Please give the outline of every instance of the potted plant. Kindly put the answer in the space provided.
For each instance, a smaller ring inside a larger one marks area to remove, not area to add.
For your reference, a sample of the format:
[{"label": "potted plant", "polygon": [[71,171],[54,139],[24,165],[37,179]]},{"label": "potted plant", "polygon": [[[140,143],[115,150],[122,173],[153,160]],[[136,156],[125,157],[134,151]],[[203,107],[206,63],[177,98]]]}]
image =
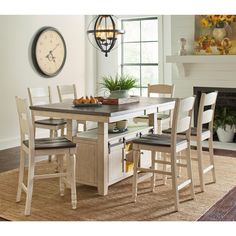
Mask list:
[{"label": "potted plant", "polygon": [[235,112],[224,107],[225,108],[220,108],[216,109],[215,117],[214,122],[214,129],[216,130],[219,141],[224,142],[232,142],[234,138],[235,129],[236,121],[236,114]]},{"label": "potted plant", "polygon": [[114,77],[110,76],[106,76],[102,77],[102,81],[101,83],[102,87],[110,91],[110,98],[125,98],[129,97],[129,90],[133,88],[137,87],[135,78],[129,75],[118,75],[118,74]]}]

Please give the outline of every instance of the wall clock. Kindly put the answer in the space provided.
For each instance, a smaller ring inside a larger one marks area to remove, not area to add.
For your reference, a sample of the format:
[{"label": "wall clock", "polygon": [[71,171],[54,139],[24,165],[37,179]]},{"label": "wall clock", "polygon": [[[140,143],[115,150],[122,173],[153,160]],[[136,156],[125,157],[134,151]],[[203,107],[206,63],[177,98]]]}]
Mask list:
[{"label": "wall clock", "polygon": [[40,29],[38,33],[36,35],[33,41],[32,48],[32,60],[34,65],[36,69],[42,76],[47,77],[53,77],[57,75],[62,69],[65,63],[66,57],[66,45],[64,40],[63,37],[58,30],[52,27],[45,27],[41,29]]}]

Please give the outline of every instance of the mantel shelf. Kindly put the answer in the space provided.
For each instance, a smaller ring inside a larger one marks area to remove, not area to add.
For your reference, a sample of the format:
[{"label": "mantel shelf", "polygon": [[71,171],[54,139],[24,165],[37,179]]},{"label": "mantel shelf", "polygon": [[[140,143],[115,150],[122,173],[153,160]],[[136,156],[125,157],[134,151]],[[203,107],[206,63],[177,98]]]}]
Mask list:
[{"label": "mantel shelf", "polygon": [[169,63],[175,63],[178,69],[181,78],[182,77],[186,77],[186,64],[202,63],[206,64],[207,63],[214,64],[221,63],[219,64],[226,63],[230,63],[235,64],[236,62],[236,55],[190,55],[182,56],[174,55],[172,56],[166,56],[166,62]]}]

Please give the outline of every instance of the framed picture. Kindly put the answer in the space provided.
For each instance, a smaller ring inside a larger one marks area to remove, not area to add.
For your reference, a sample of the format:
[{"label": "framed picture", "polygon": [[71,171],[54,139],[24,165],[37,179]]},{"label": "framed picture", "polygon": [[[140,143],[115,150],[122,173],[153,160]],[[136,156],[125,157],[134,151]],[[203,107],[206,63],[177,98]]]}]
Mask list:
[{"label": "framed picture", "polygon": [[200,55],[236,55],[236,15],[195,15],[195,28],[194,49],[194,53]]}]

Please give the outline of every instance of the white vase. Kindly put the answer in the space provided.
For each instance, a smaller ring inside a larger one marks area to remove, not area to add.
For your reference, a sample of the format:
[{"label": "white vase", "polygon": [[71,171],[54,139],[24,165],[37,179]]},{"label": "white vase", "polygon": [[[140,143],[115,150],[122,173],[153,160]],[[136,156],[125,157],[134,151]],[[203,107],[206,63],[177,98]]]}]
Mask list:
[{"label": "white vase", "polygon": [[213,29],[212,33],[213,37],[217,40],[222,41],[225,36],[226,36],[226,32],[225,28],[217,28],[217,27]]},{"label": "white vase", "polygon": [[232,142],[234,137],[235,126],[233,124],[232,128],[230,125],[226,125],[225,131],[224,129],[219,127],[217,130],[217,134],[219,139],[219,141],[224,142]]}]

